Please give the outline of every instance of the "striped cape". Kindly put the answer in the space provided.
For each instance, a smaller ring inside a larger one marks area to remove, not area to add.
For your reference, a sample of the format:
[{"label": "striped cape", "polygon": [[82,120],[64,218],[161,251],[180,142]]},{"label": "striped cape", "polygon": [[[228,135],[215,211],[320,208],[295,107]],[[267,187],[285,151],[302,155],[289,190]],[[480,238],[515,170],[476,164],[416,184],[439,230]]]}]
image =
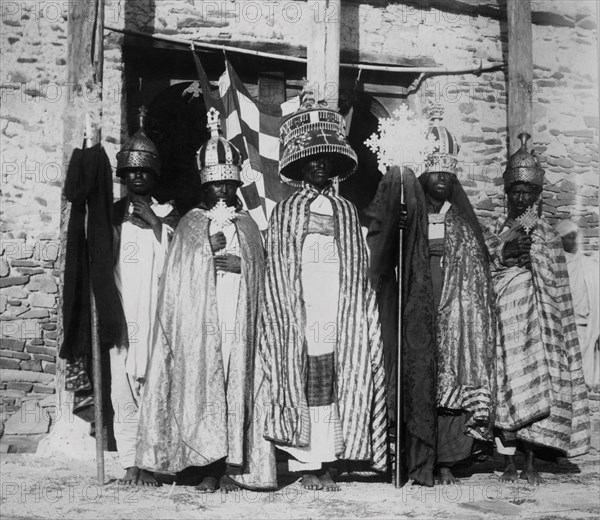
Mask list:
[{"label": "striped cape", "polygon": [[590,441],[587,392],[583,378],[582,365],[566,262],[560,239],[544,219],[540,217],[532,230],[531,271],[517,266],[507,268],[501,264],[502,251],[507,239],[496,234],[488,241],[495,269],[494,277],[498,314],[497,355],[498,383],[498,405],[496,426],[502,429],[516,432],[518,438],[534,444],[557,449],[571,457],[587,453]]},{"label": "striped cape", "polygon": [[[337,455],[339,459],[369,462],[374,470],[385,471],[387,463],[386,430],[386,402],[382,344],[375,295],[367,276],[368,260],[366,245],[361,234],[357,212],[353,204],[329,189],[322,193],[331,201],[334,215],[335,235],[340,257],[340,286],[336,333],[335,368],[335,393],[342,430],[343,448]],[[314,188],[308,186],[278,204],[273,211],[268,228],[265,297],[260,327],[259,347],[272,401],[266,412],[265,436],[277,444],[299,447],[308,446],[310,436],[310,421],[306,393],[305,315],[300,274],[302,247],[307,231],[310,204],[319,194]]]}]

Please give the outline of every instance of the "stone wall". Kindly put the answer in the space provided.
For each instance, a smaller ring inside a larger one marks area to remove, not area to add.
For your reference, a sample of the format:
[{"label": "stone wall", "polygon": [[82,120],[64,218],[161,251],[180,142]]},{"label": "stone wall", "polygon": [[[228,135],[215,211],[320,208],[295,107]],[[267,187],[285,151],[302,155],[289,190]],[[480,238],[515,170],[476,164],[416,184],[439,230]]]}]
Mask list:
[{"label": "stone wall", "polygon": [[[2,190],[0,266],[0,366],[2,370],[1,396],[3,418],[13,412],[28,394],[38,398],[54,391],[58,289],[57,261],[60,219],[60,188],[64,170],[62,163],[62,114],[70,93],[66,80],[66,2],[24,0],[17,2],[2,2],[2,52],[0,124],[2,131]],[[306,1],[287,1],[106,0],[106,25],[152,33],[259,48],[267,43],[271,49],[289,49],[289,54],[303,54],[307,24],[316,17],[340,18],[343,55],[364,61],[436,65],[453,68],[496,65],[506,61],[506,22],[480,15],[476,9],[459,14],[430,9],[422,10],[396,2],[343,0],[343,13],[327,13],[310,8]],[[534,143],[546,168],[548,183],[543,211],[552,219],[573,215],[584,229],[586,250],[598,250],[598,90],[596,5],[594,1],[575,2],[556,0],[532,3],[535,11],[534,40]],[[442,102],[446,110],[444,124],[461,140],[462,181],[480,217],[488,224],[503,212],[501,173],[507,157],[506,74],[500,71],[479,74],[426,76],[409,95],[379,97],[389,111],[407,100],[418,112],[432,101]],[[108,32],[105,39],[105,61],[103,99],[103,142],[112,161],[127,135],[122,36]]]},{"label": "stone wall", "polygon": [[[415,2],[361,2],[342,0],[342,13],[327,12],[314,7],[314,2],[292,0],[284,2],[261,0],[249,2],[211,1],[140,0],[133,3],[112,1],[105,16],[116,27],[162,35],[257,47],[264,43],[288,48],[289,53],[301,53],[305,45],[307,25],[314,19],[340,20],[342,56],[351,55],[356,59],[374,62],[437,65],[452,69],[497,65],[507,61],[507,30],[505,21],[480,15],[477,7],[465,7],[462,14],[414,7]],[[543,210],[553,224],[559,218],[571,217],[583,227],[583,247],[589,251],[598,251],[598,142],[598,62],[596,6],[594,0],[532,2],[533,18],[534,84],[532,88],[534,130],[531,144],[540,155],[547,181]],[[406,99],[416,111],[424,111],[430,102],[436,101],[445,106],[445,124],[462,142],[461,160],[463,167],[461,178],[482,220],[488,225],[503,212],[502,173],[507,157],[507,77],[503,71],[480,74],[438,75],[427,77],[415,92],[406,97],[380,97],[381,101],[390,112]],[[110,49],[114,53],[119,66],[118,50]],[[110,141],[114,143],[116,131],[112,131]]]},{"label": "stone wall", "polygon": [[41,399],[55,392],[58,278],[57,265],[59,249],[60,195],[63,172],[62,157],[62,113],[67,94],[65,82],[66,64],[66,18],[62,3],[37,1],[2,2],[1,37],[2,56],[0,121],[2,145],[0,154],[2,199],[1,203],[0,284],[0,374],[1,421],[19,408],[23,398]]}]

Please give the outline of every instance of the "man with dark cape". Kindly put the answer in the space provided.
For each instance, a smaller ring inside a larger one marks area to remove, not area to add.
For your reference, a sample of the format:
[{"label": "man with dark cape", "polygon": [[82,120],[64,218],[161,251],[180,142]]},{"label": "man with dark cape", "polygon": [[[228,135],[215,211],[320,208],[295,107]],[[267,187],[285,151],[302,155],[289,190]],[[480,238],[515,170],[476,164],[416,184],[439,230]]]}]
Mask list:
[{"label": "man with dark cape", "polygon": [[262,436],[261,422],[254,419],[254,404],[262,383],[255,378],[255,356],[256,323],[264,285],[264,254],[259,229],[235,195],[240,183],[240,155],[237,149],[220,136],[218,112],[212,108],[207,115],[212,138],[196,153],[202,185],[202,196],[199,204],[181,219],[172,242],[160,288],[153,350],[147,373],[147,391],[143,399],[138,437],[137,462],[140,467],[166,473],[177,473],[188,467],[205,466],[205,477],[197,489],[202,492],[231,491],[238,487],[226,474],[232,472],[252,474],[252,479],[244,484],[257,488],[272,488],[276,486],[274,449]]},{"label": "man with dark cape", "polygon": [[368,279],[368,260],[366,244],[361,234],[356,207],[337,193],[337,183],[356,171],[356,155],[347,142],[343,116],[316,103],[311,92],[303,92],[300,109],[281,124],[281,136],[284,148],[280,163],[280,175],[283,181],[302,188],[277,205],[271,216],[268,229],[265,301],[261,318],[260,346],[271,404],[267,410],[265,437],[290,455],[289,469],[302,475],[302,486],[306,489],[340,490],[333,479],[332,467],[337,460],[361,461],[372,469],[383,472],[386,468],[386,420],[383,357],[375,296]]},{"label": "man with dark cape", "polygon": [[[451,471],[453,465],[470,457],[474,440],[491,441],[495,390],[495,322],[488,256],[480,226],[467,197],[456,176],[458,144],[444,126],[435,125],[429,130],[438,140],[434,152],[428,156],[425,172],[417,180],[411,171],[404,170],[404,186],[407,214],[400,210],[401,171],[396,166],[384,175],[368,213],[372,217],[368,237],[371,254],[371,273],[373,285],[377,288],[384,340],[388,393],[396,395],[398,309],[398,286],[395,272],[398,262],[398,229],[406,226],[403,248],[403,314],[402,349],[403,403],[409,478],[422,485],[433,486],[435,470],[440,483],[452,483],[456,481]],[[396,407],[392,398],[390,405]]]},{"label": "man with dark cape", "polygon": [[544,182],[544,172],[533,153],[528,153],[526,144],[530,134],[521,134],[522,146],[509,160],[504,176],[504,188],[507,196],[508,214],[506,219],[501,219],[487,239],[493,263],[493,275],[498,316],[497,352],[498,404],[496,423],[498,430],[496,441],[498,452],[505,456],[505,468],[501,479],[510,482],[518,479],[514,457],[518,440],[527,455],[525,467],[520,476],[531,484],[540,484],[542,480],[535,467],[535,452],[541,447],[553,449],[571,458],[588,452],[590,442],[587,392],[583,376],[581,357],[567,267],[561,240],[538,210]]}]

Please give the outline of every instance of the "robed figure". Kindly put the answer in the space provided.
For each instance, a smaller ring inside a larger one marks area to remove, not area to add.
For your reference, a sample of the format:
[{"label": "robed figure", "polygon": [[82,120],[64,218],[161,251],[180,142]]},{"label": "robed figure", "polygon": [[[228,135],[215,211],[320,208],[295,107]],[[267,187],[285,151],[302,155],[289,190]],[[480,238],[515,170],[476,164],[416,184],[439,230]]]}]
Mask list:
[{"label": "robed figure", "polygon": [[405,214],[400,208],[401,170],[394,166],[384,176],[369,210],[371,218],[368,241],[371,252],[371,278],[377,290],[384,339],[388,395],[396,395],[398,323],[398,284],[396,276],[399,254],[398,231],[401,225],[405,230],[402,248],[403,260],[402,359],[403,399],[408,475],[417,484],[433,486],[435,473],[442,484],[456,481],[450,469],[458,462],[468,461],[474,449],[474,440],[491,441],[496,386],[495,371],[495,319],[488,254],[480,226],[466,194],[456,176],[458,144],[445,127],[435,124],[430,130],[438,140],[435,149],[428,157],[424,173],[417,179],[409,169],[404,171]]},{"label": "robed figure", "polygon": [[240,155],[236,148],[219,135],[218,113],[212,108],[208,115],[212,137],[198,152],[197,159],[202,185],[201,202],[181,219],[174,236],[160,288],[153,350],[147,374],[146,394],[143,401],[138,436],[137,462],[138,466],[166,473],[175,473],[192,466],[206,467],[204,478],[198,489],[202,492],[213,492],[217,487],[226,492],[238,487],[226,474],[252,472],[252,487],[271,488],[276,486],[275,461],[271,445],[263,439],[259,420],[253,420],[255,397],[260,390],[260,381],[255,380],[256,344],[256,323],[264,285],[264,253],[259,229],[237,198],[236,192],[240,184]]}]

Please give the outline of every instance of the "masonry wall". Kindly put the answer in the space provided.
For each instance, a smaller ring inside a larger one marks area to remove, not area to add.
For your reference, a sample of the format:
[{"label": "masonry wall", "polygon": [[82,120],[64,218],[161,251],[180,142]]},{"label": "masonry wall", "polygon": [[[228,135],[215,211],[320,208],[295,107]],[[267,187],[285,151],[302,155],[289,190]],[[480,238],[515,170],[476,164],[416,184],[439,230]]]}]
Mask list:
[{"label": "masonry wall", "polygon": [[0,160],[1,166],[0,323],[0,398],[2,403],[0,420],[4,420],[21,406],[23,398],[41,399],[55,392],[54,375],[56,370],[57,338],[58,256],[59,250],[60,199],[63,172],[62,157],[62,116],[66,93],[66,18],[59,2],[1,2],[1,104],[0,108],[1,144]]},{"label": "masonry wall", "polygon": [[[1,135],[2,192],[0,266],[0,351],[2,420],[20,406],[23,399],[39,399],[54,391],[57,313],[59,281],[58,264],[61,184],[64,172],[62,161],[62,113],[70,95],[66,80],[66,2],[36,1],[2,2]],[[586,250],[598,250],[598,92],[596,4],[592,1],[553,1],[534,2],[534,84],[531,91],[534,110],[533,147],[540,153],[547,179],[544,212],[552,220],[572,215],[584,228]],[[344,1],[341,19],[342,50],[360,60],[434,64],[451,68],[494,65],[506,61],[506,23],[480,15],[476,10],[458,15],[432,9],[425,11],[395,3]],[[410,95],[379,98],[390,112],[404,101],[420,112],[433,100],[445,106],[445,124],[461,143],[462,181],[480,217],[487,225],[503,213],[501,175],[507,158],[507,90],[505,73],[500,71],[475,74],[429,76]],[[150,0],[106,0],[105,24],[150,33],[245,45],[284,44],[296,50],[305,46],[306,25],[316,16],[338,16],[309,9],[305,1],[270,2]],[[105,38],[103,117],[103,142],[112,161],[127,135],[124,100],[122,36],[108,32]]]}]

